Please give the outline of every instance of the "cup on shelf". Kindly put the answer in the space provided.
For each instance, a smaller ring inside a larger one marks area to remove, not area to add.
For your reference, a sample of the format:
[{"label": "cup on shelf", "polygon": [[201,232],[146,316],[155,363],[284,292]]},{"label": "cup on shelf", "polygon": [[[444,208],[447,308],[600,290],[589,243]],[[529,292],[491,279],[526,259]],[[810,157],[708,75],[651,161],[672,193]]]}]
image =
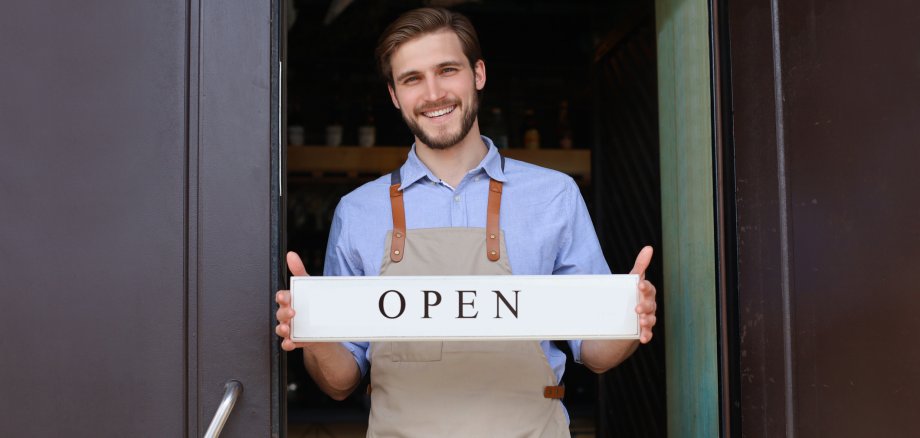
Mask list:
[{"label": "cup on shelf", "polygon": [[343,134],[343,126],[339,124],[335,124],[326,126],[326,146],[333,147],[337,147],[342,144]]},{"label": "cup on shelf", "polygon": [[365,125],[358,128],[358,140],[359,146],[364,147],[371,147],[375,145],[376,137],[376,133],[375,126],[369,125]]},{"label": "cup on shelf", "polygon": [[290,125],[288,128],[288,144],[295,146],[303,146],[305,141],[305,137],[304,127],[300,125]]}]

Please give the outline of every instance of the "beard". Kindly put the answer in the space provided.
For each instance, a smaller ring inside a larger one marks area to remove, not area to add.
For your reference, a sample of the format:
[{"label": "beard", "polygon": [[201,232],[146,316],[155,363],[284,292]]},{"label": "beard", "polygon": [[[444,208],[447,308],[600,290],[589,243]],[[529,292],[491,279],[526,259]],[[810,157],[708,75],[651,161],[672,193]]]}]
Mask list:
[{"label": "beard", "polygon": [[[446,132],[436,132],[432,135],[425,132],[419,124],[414,119],[410,119],[404,112],[401,112],[403,118],[409,129],[418,140],[432,149],[440,150],[447,149],[457,144],[465,138],[469,133],[477,117],[479,104],[478,100],[478,96],[475,92],[470,100],[470,105],[463,107],[460,123],[460,129],[454,133]],[[460,101],[456,99],[450,99],[423,106],[415,111],[421,117],[426,117],[421,114],[429,108],[432,109],[452,105],[460,106]]]}]

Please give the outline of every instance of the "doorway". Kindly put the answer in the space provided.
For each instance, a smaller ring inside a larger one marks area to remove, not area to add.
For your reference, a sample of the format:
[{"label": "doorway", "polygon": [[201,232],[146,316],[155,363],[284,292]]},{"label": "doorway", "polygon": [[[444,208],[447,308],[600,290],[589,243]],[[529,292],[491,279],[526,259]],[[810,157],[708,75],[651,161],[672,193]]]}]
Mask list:
[{"label": "doorway", "polygon": [[[287,151],[287,248],[301,254],[309,273],[321,274],[332,214],[340,197],[361,185],[400,166],[413,139],[394,107],[374,67],[373,51],[376,39],[386,25],[406,10],[426,5],[447,5],[469,17],[478,30],[489,75],[481,105],[480,125],[484,134],[508,146],[503,155],[566,172],[578,181],[610,267],[615,273],[628,272],[641,245],[661,246],[661,213],[659,172],[655,28],[653,2],[638,0],[606,1],[494,1],[362,2],[294,0],[286,2],[285,84]],[[626,362],[600,377],[568,359],[564,380],[573,436],[665,436],[664,357],[664,323],[659,317],[655,342],[643,347]],[[287,354],[287,423],[289,436],[364,436],[369,406],[365,380],[348,399],[339,403],[320,393],[304,370],[301,354]],[[649,278],[661,289],[661,257],[654,258]],[[539,135],[535,145],[531,131],[525,148],[525,131],[535,129]]]}]

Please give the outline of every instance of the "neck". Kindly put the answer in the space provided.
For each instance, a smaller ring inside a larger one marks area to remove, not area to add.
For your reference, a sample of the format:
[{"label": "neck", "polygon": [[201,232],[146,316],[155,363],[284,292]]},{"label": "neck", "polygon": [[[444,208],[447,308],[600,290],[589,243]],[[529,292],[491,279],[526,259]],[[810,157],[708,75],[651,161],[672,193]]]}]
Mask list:
[{"label": "neck", "polygon": [[437,177],[452,187],[457,187],[464,176],[479,164],[487,154],[488,150],[481,138],[477,120],[473,125],[466,137],[457,144],[446,149],[433,149],[422,143],[416,137],[416,153],[419,158],[431,171]]}]

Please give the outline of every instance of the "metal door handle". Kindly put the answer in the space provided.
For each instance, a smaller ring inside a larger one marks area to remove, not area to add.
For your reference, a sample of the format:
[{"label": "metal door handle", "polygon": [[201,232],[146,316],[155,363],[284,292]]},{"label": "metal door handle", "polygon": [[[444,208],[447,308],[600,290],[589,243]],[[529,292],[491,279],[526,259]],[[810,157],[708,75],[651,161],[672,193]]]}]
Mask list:
[{"label": "metal door handle", "polygon": [[206,438],[217,438],[220,434],[243,388],[242,384],[236,380],[230,380],[225,383],[225,392],[216,412],[204,436]]}]

